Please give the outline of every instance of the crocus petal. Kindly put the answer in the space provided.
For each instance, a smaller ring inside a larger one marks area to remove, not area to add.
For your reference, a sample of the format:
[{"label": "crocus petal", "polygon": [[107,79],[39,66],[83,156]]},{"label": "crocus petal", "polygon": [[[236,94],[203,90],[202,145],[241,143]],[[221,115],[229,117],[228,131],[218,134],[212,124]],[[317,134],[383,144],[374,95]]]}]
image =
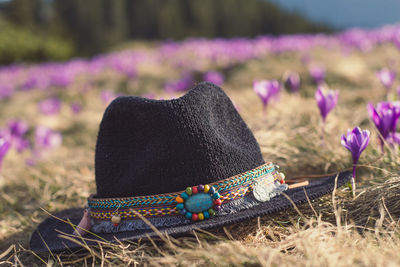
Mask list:
[{"label": "crocus petal", "polygon": [[0,172],[1,170],[3,160],[10,148],[11,144],[10,139],[9,141],[9,136],[5,134],[0,134]]},{"label": "crocus petal", "polygon": [[47,115],[55,115],[59,113],[61,108],[61,101],[57,98],[50,98],[44,100],[39,103],[39,110],[42,114]]},{"label": "crocus petal", "polygon": [[392,141],[396,144],[400,144],[400,133],[392,133],[391,136]]},{"label": "crocus petal", "polygon": [[379,115],[375,109],[372,103],[370,103],[367,105],[367,109],[370,117],[375,124],[376,125],[378,125],[380,121],[380,119]]},{"label": "crocus petal", "polygon": [[7,124],[9,130],[12,137],[21,137],[26,134],[29,128],[27,124],[23,121],[19,120],[9,120]]},{"label": "crocus petal", "polygon": [[224,76],[219,72],[214,71],[210,71],[206,73],[205,72],[203,80],[204,79],[206,81],[211,82],[217,85],[220,85],[224,83]]},{"label": "crocus petal", "polygon": [[62,137],[61,133],[57,132],[54,131],[44,126],[38,126],[35,131],[35,148],[41,150],[54,148],[60,146],[62,141]]},{"label": "crocus petal", "polygon": [[350,151],[352,150],[350,146],[348,145],[347,140],[345,135],[342,135],[341,140],[342,147],[343,146]]}]

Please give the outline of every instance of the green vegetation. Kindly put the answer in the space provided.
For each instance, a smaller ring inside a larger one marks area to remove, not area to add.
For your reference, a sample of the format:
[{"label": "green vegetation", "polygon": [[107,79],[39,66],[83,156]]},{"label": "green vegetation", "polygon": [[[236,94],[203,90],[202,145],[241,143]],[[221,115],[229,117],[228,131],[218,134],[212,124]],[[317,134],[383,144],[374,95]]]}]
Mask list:
[{"label": "green vegetation", "polygon": [[59,38],[42,34],[35,34],[33,31],[9,24],[0,20],[0,64],[7,64],[24,61],[24,62],[39,61],[55,61],[69,59],[74,53],[73,43]]},{"label": "green vegetation", "polygon": [[[15,24],[35,31],[52,35],[63,36],[63,40],[72,41],[77,49],[77,55],[86,56],[106,51],[111,47],[133,39],[144,39],[148,40],[171,39],[177,40],[189,37],[205,37],[209,38],[222,37],[250,37],[265,34],[284,34],[304,32],[312,32],[331,31],[328,27],[314,24],[298,14],[284,11],[274,4],[259,0],[204,0],[200,1],[176,0],[101,0],[67,0],[42,1],[38,0],[13,0],[2,9],[6,17]],[[25,42],[30,42],[28,36]],[[19,50],[26,49],[22,46]],[[65,54],[61,50],[59,54]],[[27,54],[33,53],[28,50]],[[19,60],[20,56],[14,59]],[[34,56],[38,60],[42,59]]]}]

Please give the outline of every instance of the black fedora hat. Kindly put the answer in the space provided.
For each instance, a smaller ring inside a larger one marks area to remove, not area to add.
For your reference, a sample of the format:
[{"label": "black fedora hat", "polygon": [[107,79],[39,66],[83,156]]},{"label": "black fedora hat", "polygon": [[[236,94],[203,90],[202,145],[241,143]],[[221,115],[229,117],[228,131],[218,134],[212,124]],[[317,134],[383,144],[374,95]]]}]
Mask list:
[{"label": "black fedora hat", "polygon": [[160,232],[172,235],[183,235],[197,229],[207,229],[226,225],[287,209],[293,207],[293,203],[300,204],[333,191],[336,186],[341,186],[351,179],[351,173],[344,172],[334,176],[309,181],[305,187],[289,188],[284,181],[284,176],[273,163],[265,163],[260,150],[258,143],[230,100],[220,88],[211,83],[200,83],[179,99],[165,100],[152,100],[139,97],[120,97],[113,101],[106,110],[101,123],[97,140],[95,160],[95,170],[97,193],[88,198],[88,208],[66,210],[44,220],[32,234],[30,245],[31,249],[36,252],[75,250],[82,247],[77,243],[64,238],[59,234],[75,235],[78,240],[84,236],[89,244],[95,244],[97,240],[135,240],[158,235],[149,224],[157,228]]}]

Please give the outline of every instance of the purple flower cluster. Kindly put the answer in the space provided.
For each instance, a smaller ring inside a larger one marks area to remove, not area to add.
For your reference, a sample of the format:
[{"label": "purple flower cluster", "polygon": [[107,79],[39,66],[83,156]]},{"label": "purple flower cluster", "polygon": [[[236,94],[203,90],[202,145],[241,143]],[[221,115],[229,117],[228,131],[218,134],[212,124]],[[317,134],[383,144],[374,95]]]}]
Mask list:
[{"label": "purple flower cluster", "polygon": [[210,71],[205,73],[203,79],[206,81],[211,82],[217,85],[222,85],[224,82],[224,75],[223,77],[222,73],[214,71]]},{"label": "purple flower cluster", "polygon": [[397,131],[397,126],[400,116],[400,102],[379,102],[374,108],[373,104],[369,103],[367,107],[369,115],[375,126],[380,134],[380,138],[379,138],[382,150],[383,150],[385,140],[392,146],[396,144],[400,144],[400,135]]},{"label": "purple flower cluster", "polygon": [[14,149],[19,153],[29,150],[32,156],[26,160],[31,164],[36,163],[42,156],[45,152],[49,150],[57,147],[61,145],[62,139],[61,133],[52,130],[44,126],[37,126],[34,133],[33,147],[27,136],[29,129],[29,127],[27,123],[21,120],[10,120],[5,128],[0,130],[0,171],[1,169],[1,164],[8,151],[11,149]]},{"label": "purple flower cluster", "polygon": [[[103,73],[124,79],[136,81],[141,77],[140,68],[144,65],[148,68],[162,66],[166,68],[172,68],[180,73],[181,77],[177,80],[165,80],[165,89],[171,92],[186,90],[194,83],[193,73],[206,73],[204,79],[220,85],[224,79],[221,73],[208,72],[212,69],[225,69],[237,64],[253,59],[261,58],[271,54],[286,52],[299,52],[304,55],[309,55],[311,50],[317,47],[322,47],[330,49],[336,47],[350,52],[354,50],[365,52],[377,45],[387,43],[398,45],[399,39],[400,25],[394,25],[372,30],[353,29],[333,35],[317,34],[319,35],[305,34],[275,36],[261,36],[253,39],[243,38],[205,40],[207,39],[191,39],[181,42],[166,41],[157,48],[152,50],[146,49],[138,49],[122,51],[97,56],[90,59],[75,59],[62,63],[45,63],[31,66],[21,65],[15,65],[0,68],[0,100],[12,97],[17,91],[34,90],[69,89],[78,82],[84,82],[91,83],[100,80]],[[310,73],[316,83],[321,83],[325,78],[325,72],[322,66],[310,66]],[[296,83],[292,81],[295,89]]]},{"label": "purple flower cluster", "polygon": [[0,84],[0,100],[5,99],[7,99],[13,96],[14,92],[15,91],[13,86],[6,84]]},{"label": "purple flower cluster", "polygon": [[190,73],[184,73],[180,79],[173,81],[170,82],[165,85],[165,91],[171,93],[175,92],[179,92],[184,91],[188,89],[193,85],[194,81],[193,75]]}]

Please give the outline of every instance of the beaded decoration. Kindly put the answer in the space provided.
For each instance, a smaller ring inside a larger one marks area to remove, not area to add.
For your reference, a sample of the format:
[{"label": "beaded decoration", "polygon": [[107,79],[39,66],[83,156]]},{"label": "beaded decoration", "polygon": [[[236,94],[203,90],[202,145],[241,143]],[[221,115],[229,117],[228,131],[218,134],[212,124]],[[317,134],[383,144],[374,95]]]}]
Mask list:
[{"label": "beaded decoration", "polygon": [[112,198],[100,199],[90,196],[88,200],[88,204],[91,218],[97,220],[111,220],[114,226],[118,226],[122,219],[137,218],[138,214],[144,217],[152,217],[169,216],[181,214],[187,218],[194,221],[206,219],[214,215],[220,210],[222,205],[235,199],[243,197],[249,193],[258,180],[267,175],[272,175],[271,183],[278,181],[284,182],[283,176],[275,170],[275,165],[271,163],[267,163],[252,170],[206,185],[201,185],[188,188],[184,191],[166,194],[143,196],[120,198]]},{"label": "beaded decoration", "polygon": [[183,215],[188,219],[192,219],[194,221],[207,219],[215,215],[216,211],[220,211],[222,202],[221,199],[221,195],[217,192],[213,186],[205,185],[198,185],[200,186],[188,187],[180,196],[176,197],[176,203],[177,201],[176,209]]}]

